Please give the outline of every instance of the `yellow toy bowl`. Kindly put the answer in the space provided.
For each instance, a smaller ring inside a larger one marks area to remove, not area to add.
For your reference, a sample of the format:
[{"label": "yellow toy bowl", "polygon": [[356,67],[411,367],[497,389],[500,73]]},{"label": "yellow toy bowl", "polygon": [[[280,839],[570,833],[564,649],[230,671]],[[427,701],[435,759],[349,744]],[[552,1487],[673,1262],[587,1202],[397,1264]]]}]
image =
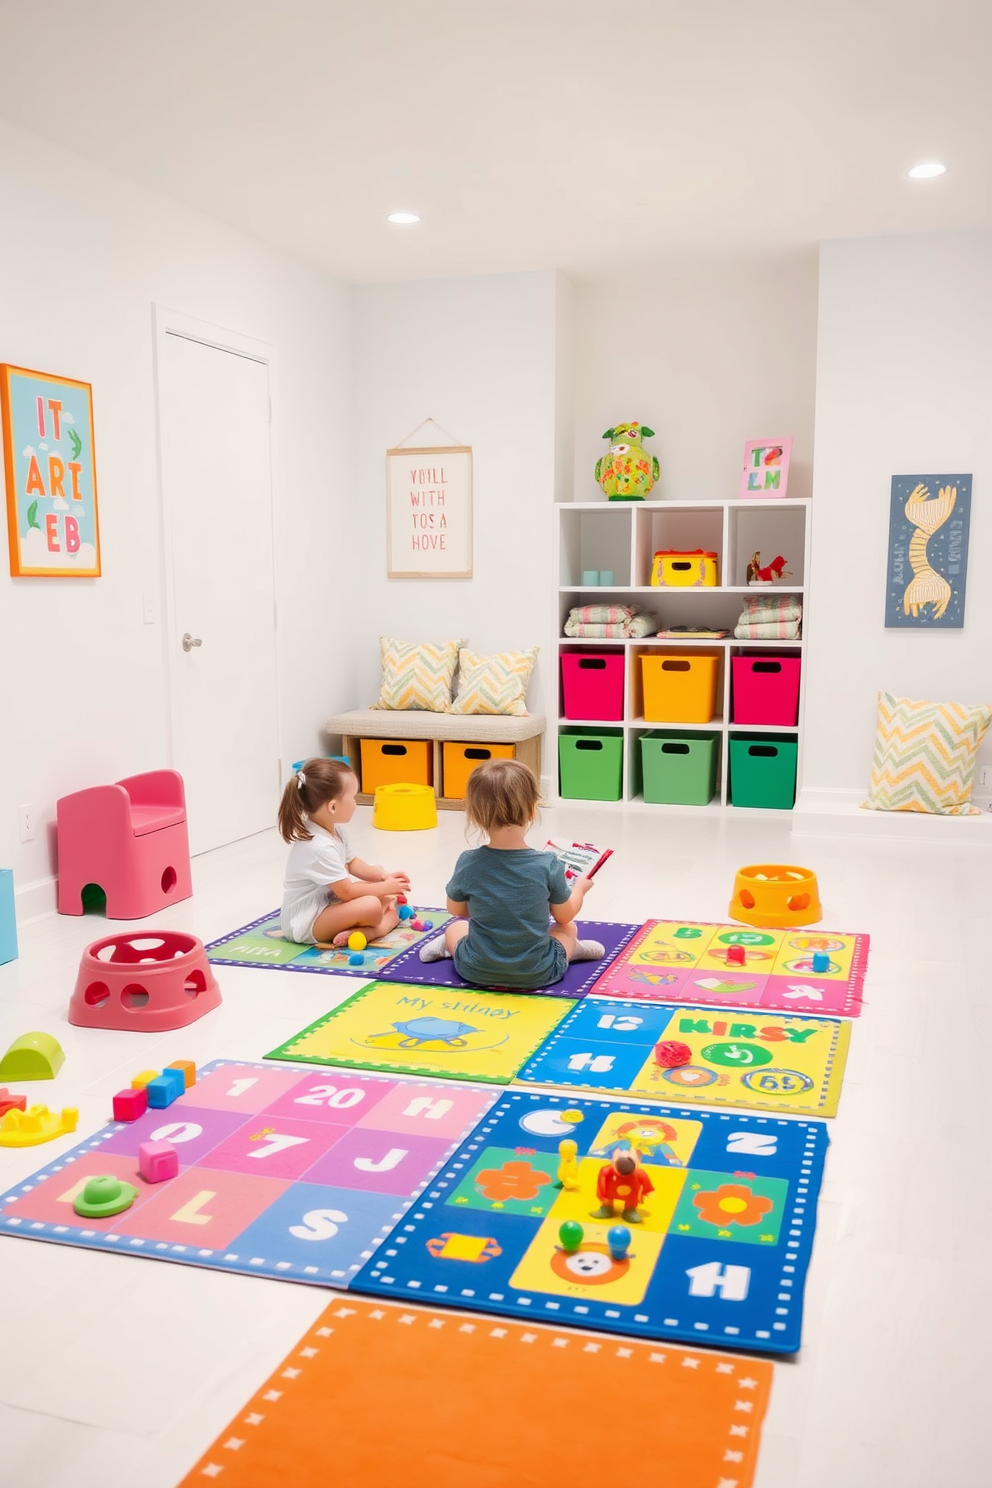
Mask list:
[{"label": "yellow toy bowl", "polygon": [[786,928],[817,923],[822,917],[816,874],[807,868],[776,864],[759,864],[744,867],[737,871],[729,913],[732,918],[762,929]]},{"label": "yellow toy bowl", "polygon": [[393,831],[422,830],[437,827],[437,813],[434,788],[428,785],[401,783],[378,786],[375,791],[373,813],[373,826],[381,830]]}]

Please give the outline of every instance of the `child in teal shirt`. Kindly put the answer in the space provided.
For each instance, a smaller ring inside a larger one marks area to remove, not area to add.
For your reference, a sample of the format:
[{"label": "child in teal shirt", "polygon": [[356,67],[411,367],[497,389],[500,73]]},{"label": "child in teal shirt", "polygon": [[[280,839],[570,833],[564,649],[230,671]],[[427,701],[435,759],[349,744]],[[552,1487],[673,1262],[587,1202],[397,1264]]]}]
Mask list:
[{"label": "child in teal shirt", "polygon": [[419,957],[427,963],[450,955],[464,980],[480,987],[532,990],[560,982],[570,961],[601,959],[605,948],[596,941],[579,941],[574,921],[592,884],[588,877],[579,877],[570,889],[562,863],[555,854],[529,848],[524,837],[536,820],[539,786],[532,772],[518,761],[499,759],[480,764],[468,777],[465,809],[470,822],[489,838],[486,845],[461,853],[446,889],[448,913],[457,916],[442,934],[423,945]]}]

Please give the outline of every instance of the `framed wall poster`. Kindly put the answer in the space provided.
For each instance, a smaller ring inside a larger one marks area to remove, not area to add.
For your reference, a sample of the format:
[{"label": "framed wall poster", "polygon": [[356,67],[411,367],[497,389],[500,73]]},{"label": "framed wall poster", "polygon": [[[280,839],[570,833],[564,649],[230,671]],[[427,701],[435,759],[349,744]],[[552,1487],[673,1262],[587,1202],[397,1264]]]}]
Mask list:
[{"label": "framed wall poster", "polygon": [[473,570],[472,531],[472,446],[446,445],[429,447],[398,447],[387,451],[387,570],[389,578],[471,578]]},{"label": "framed wall poster", "polygon": [[788,477],[793,439],[789,436],[776,440],[753,440],[746,443],[739,499],[785,498],[787,494]]},{"label": "framed wall poster", "polygon": [[972,484],[971,474],[893,475],[891,484],[885,615],[885,628],[963,628],[964,618]]},{"label": "framed wall poster", "polygon": [[0,393],[11,576],[96,577],[101,575],[91,386],[86,383],[0,363]]}]

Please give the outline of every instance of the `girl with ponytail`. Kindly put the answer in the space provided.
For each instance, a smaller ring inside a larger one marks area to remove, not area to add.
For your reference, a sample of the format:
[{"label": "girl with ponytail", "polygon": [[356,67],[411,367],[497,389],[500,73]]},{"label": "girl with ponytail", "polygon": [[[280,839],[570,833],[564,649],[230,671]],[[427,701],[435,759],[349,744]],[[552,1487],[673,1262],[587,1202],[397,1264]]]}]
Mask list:
[{"label": "girl with ponytail", "polygon": [[365,863],[354,854],[345,829],[355,813],[358,779],[348,766],[332,759],[314,758],[306,761],[287,783],[279,808],[278,825],[282,837],[291,844],[285,879],[281,921],[281,933],[293,943],[345,945],[352,931],[361,930],[370,942],[391,931],[398,923],[396,895],[410,891],[409,876],[400,872],[389,874],[381,867]]}]

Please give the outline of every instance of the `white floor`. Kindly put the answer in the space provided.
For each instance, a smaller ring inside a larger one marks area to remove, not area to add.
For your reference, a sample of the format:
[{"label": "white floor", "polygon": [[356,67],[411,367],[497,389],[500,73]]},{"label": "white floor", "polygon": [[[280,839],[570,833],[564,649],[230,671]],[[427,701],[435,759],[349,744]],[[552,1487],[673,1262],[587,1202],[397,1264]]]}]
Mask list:
[{"label": "white floor", "polygon": [[[868,931],[872,938],[865,1014],[856,1024],[839,1117],[834,1121],[808,1291],[803,1350],[795,1361],[778,1364],[757,1479],[758,1488],[939,1488],[992,1482],[985,1417],[992,1394],[988,1339],[992,1330],[992,1188],[988,1159],[992,1030],[992,856],[980,850],[804,838],[801,859],[818,871],[827,928]],[[0,1241],[0,1484],[5,1488],[172,1488],[328,1302],[326,1291],[1,1236]],[[23,928],[20,960],[0,968],[0,1052],[18,1034],[38,1027],[57,1034],[68,1056],[56,1082],[20,1088],[51,1105],[78,1104],[82,1134],[108,1120],[110,1097],[140,1068],[179,1058],[257,1057],[357,988],[354,980],[219,967],[224,1006],[181,1033],[158,1036],[88,1031],[69,1027],[65,1014],[82,946],[103,932],[103,920],[48,918]],[[786,817],[711,818],[596,807],[545,812],[546,832],[594,838],[617,849],[588,904],[591,915],[636,921],[651,916],[724,919],[735,868],[744,862],[795,860]],[[194,861],[195,898],[154,919],[212,939],[273,907],[279,899],[285,849],[273,831]],[[364,808],[354,826],[361,855],[411,872],[419,901],[440,903],[448,871],[463,843],[463,818],[444,812],[437,833],[376,834]],[[41,1149],[0,1150],[0,1189],[5,1189],[75,1142],[68,1138]],[[370,1424],[385,1407],[369,1398]],[[647,1458],[637,1477],[654,1482]]]}]

